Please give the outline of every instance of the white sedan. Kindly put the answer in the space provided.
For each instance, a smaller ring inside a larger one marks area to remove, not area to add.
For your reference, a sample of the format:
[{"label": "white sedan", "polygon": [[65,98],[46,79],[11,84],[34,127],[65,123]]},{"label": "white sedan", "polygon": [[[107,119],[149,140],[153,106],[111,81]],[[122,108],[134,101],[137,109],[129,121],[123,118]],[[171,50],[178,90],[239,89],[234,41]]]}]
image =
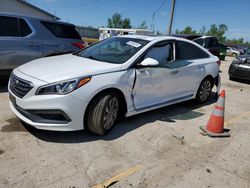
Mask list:
[{"label": "white sedan", "polygon": [[76,53],[44,58],[32,61],[17,68],[13,71],[8,86],[10,97],[10,107],[15,114],[23,121],[39,129],[63,131],[79,130],[87,128],[94,133],[103,135],[110,131],[118,118],[124,116],[131,116],[140,113],[176,103],[192,99],[196,99],[198,103],[203,103],[207,101],[214,85],[220,86],[219,71],[219,60],[205,49],[199,45],[191,41],[179,38],[166,36],[160,37],[153,37],[132,35],[110,38],[88,47]]},{"label": "white sedan", "polygon": [[238,56],[240,55],[240,52],[230,47],[227,47],[226,54],[226,55],[231,56],[235,56],[233,57]]}]

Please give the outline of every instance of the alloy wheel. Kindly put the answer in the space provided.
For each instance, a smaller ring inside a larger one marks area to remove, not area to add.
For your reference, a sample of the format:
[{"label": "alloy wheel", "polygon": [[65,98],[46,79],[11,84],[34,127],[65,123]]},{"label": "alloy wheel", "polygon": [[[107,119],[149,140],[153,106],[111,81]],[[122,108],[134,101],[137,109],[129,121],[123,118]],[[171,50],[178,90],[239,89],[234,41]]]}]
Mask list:
[{"label": "alloy wheel", "polygon": [[116,120],[118,114],[119,104],[118,99],[115,97],[113,97],[108,103],[108,105],[106,107],[103,120],[104,121],[103,124],[104,129],[108,130],[112,127]]},{"label": "alloy wheel", "polygon": [[207,100],[210,94],[212,87],[211,82],[209,80],[205,80],[201,86],[199,93],[200,99],[202,102]]}]

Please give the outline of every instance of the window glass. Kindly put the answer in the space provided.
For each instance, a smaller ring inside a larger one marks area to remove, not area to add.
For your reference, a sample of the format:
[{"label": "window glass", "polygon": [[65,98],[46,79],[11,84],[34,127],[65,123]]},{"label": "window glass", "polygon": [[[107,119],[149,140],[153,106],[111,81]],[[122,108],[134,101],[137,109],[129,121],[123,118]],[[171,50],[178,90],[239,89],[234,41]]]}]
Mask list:
[{"label": "window glass", "polygon": [[91,46],[75,54],[82,57],[91,59],[110,63],[121,64],[125,62],[138,52],[138,51],[148,43],[148,41],[140,39],[131,38],[119,37],[114,37],[102,41]]},{"label": "window glass", "polygon": [[204,39],[200,38],[198,39],[192,40],[201,46],[203,46],[203,48],[205,44],[204,43]]},{"label": "window glass", "polygon": [[176,60],[184,60],[199,59],[206,58],[210,56],[206,53],[206,52],[194,45],[187,42],[177,41],[176,44]]},{"label": "window glass", "polygon": [[19,19],[20,21],[20,26],[21,36],[23,36],[23,37],[28,35],[32,33],[32,31],[28,25],[25,20],[21,19]]},{"label": "window glass", "polygon": [[173,50],[172,43],[162,43],[153,47],[145,54],[144,59],[149,58],[151,58],[157,60],[160,64],[161,65],[165,65],[171,61],[173,60]]},{"label": "window glass", "polygon": [[218,47],[218,44],[217,39],[213,38],[211,38],[209,43],[209,47]]},{"label": "window glass", "polygon": [[18,19],[16,18],[1,16],[0,17],[0,36],[8,36],[17,37],[19,36],[18,23]]},{"label": "window glass", "polygon": [[79,34],[76,30],[74,26],[72,25],[57,23],[50,22],[46,22],[42,21],[41,23],[51,32],[57,37],[62,38],[77,39],[81,39],[80,35]]}]

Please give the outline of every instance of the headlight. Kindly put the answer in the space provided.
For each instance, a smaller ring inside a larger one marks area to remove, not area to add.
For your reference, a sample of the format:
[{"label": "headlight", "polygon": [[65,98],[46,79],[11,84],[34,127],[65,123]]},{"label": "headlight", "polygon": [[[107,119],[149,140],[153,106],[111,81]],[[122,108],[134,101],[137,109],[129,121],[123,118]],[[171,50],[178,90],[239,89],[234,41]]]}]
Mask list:
[{"label": "headlight", "polygon": [[72,92],[73,91],[86,84],[91,80],[91,77],[87,77],[85,78],[75,79],[59,82],[40,87],[36,92],[36,95],[42,95],[55,94],[64,95]]}]

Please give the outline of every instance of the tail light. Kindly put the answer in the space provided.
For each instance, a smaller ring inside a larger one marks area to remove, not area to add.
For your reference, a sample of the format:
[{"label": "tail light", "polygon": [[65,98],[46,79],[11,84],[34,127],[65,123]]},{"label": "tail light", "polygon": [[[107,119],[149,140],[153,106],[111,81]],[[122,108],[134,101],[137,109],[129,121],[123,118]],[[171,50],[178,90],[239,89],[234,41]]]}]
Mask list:
[{"label": "tail light", "polygon": [[221,65],[221,61],[219,59],[216,63],[220,66]]},{"label": "tail light", "polygon": [[83,42],[75,42],[70,44],[72,44],[72,45],[80,49],[84,48],[85,46]]}]

